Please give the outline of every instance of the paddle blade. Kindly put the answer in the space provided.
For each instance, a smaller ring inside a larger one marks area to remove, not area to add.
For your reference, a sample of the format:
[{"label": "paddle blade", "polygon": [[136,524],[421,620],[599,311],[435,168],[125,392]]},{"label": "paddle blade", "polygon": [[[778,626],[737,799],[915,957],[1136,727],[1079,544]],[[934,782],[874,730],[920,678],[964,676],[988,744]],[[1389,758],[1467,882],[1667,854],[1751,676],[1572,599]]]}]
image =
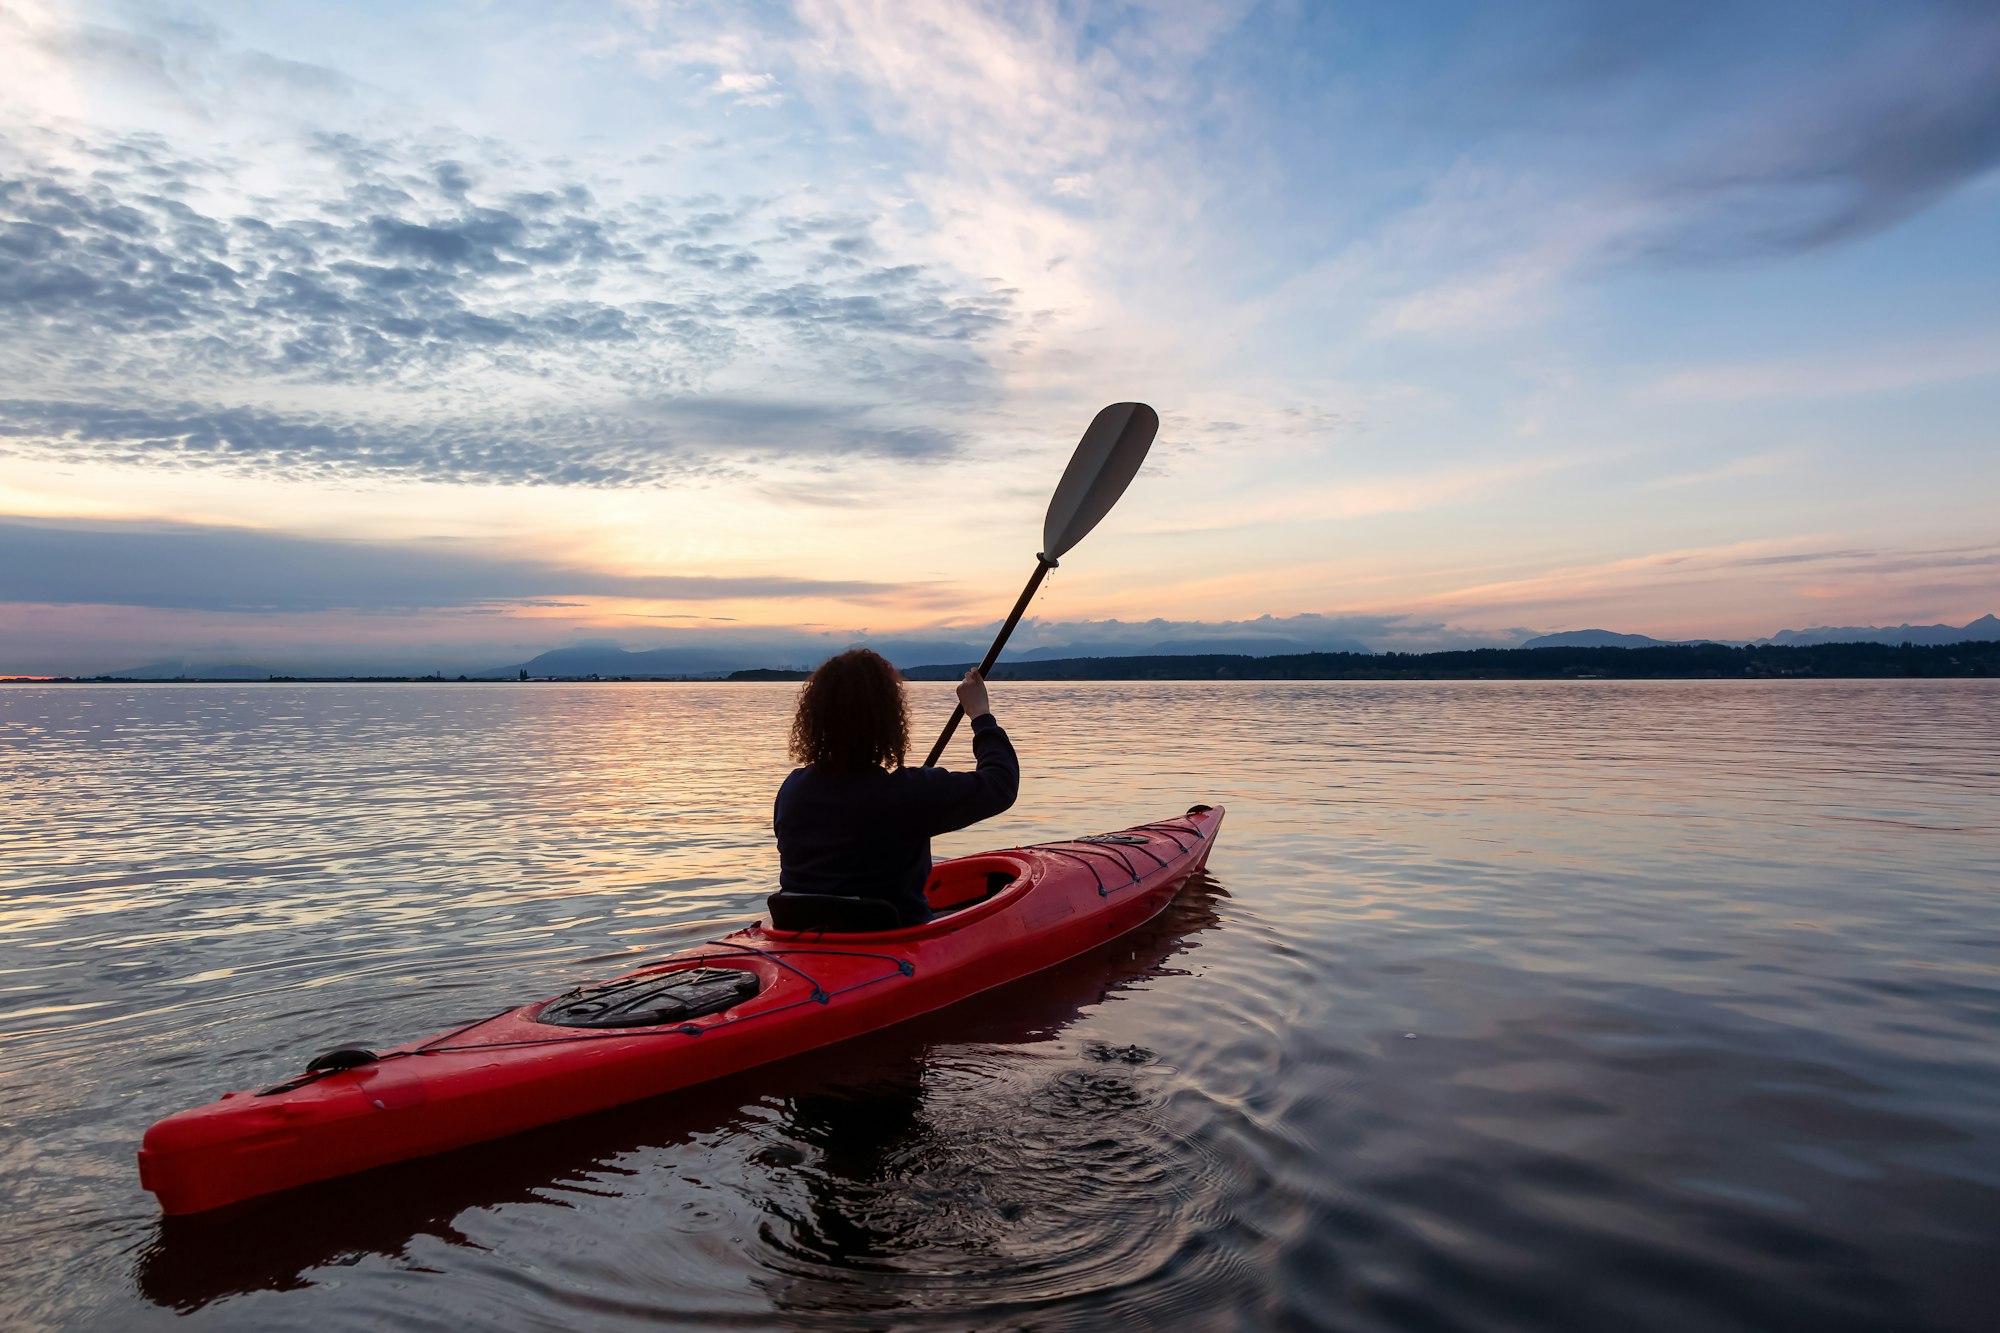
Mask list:
[{"label": "paddle blade", "polygon": [[1147,404],[1126,402],[1102,408],[1084,434],[1052,498],[1045,521],[1042,555],[1053,562],[1075,546],[1099,523],[1121,497],[1142,464],[1159,428],[1158,414]]}]

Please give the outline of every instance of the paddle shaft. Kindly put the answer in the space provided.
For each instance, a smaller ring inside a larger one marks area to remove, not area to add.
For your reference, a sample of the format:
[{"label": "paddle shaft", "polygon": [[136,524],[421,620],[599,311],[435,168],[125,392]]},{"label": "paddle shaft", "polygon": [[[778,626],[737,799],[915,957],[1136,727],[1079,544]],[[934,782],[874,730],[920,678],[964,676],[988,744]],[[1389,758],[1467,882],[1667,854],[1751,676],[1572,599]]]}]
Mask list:
[{"label": "paddle shaft", "polygon": [[[1057,562],[1040,553],[1037,566],[978,669],[978,673],[983,679],[990,672],[1009,638],[1027,609],[1049,570],[1056,567]],[[936,766],[965,714],[963,704],[956,706],[947,724],[924,762],[924,767]]]}]

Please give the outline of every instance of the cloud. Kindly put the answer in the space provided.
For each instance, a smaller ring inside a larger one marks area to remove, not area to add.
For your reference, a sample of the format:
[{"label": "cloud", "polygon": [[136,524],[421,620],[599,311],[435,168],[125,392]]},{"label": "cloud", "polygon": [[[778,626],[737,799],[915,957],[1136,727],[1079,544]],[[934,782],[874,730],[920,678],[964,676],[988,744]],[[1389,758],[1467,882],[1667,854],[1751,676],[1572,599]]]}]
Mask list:
[{"label": "cloud", "polygon": [[1712,266],[1775,260],[1860,241],[1893,227],[1994,171],[2000,155],[2000,7],[1954,1],[1846,9],[1813,2],[1745,6],[1708,2],[1653,8],[1559,2],[1473,17],[1474,58],[1452,63],[1433,89],[1444,116],[1463,118],[1469,134],[1493,136],[1432,172],[1416,199],[1327,264],[1325,277],[1383,293],[1376,331],[1426,335],[1494,332],[1546,320],[1576,283],[1635,268]]},{"label": "cloud", "polygon": [[625,405],[615,414],[553,412],[456,420],[394,420],[182,403],[143,409],[72,401],[0,400],[0,457],[10,451],[134,467],[215,469],[306,483],[340,483],[366,479],[588,488],[647,487],[720,472],[715,457],[794,459],[869,454],[921,460],[953,453],[959,436],[933,427],[874,425],[866,409],[839,404],[686,396]]},{"label": "cloud", "polygon": [[1648,489],[1666,489],[1685,486],[1700,486],[1722,481],[1732,481],[1748,477],[1773,475],[1796,469],[1807,456],[1807,451],[1796,449],[1784,449],[1757,452],[1727,459],[1712,466],[1693,471],[1663,476],[1646,483]]},{"label": "cloud", "polygon": [[[1593,563],[1552,568],[1518,577],[1484,582],[1424,596],[1419,603],[1441,614],[1487,618],[1499,613],[1563,619],[1560,628],[1631,627],[1635,607],[1649,608],[1650,632],[1666,638],[1711,635],[1755,636],[1772,632],[1762,619],[1799,597],[1840,599],[1858,607],[1890,605],[1908,595],[1935,598],[1920,615],[1930,619],[1969,619],[1990,599],[1995,574],[2000,571],[2000,545],[1894,550],[1846,546],[1805,546],[1798,540],[1752,540],[1712,546],[1678,548]],[[1914,585],[1912,575],[1924,576],[1922,587]]]},{"label": "cloud", "polygon": [[1220,497],[1202,506],[1198,513],[1172,516],[1136,529],[1155,537],[1178,537],[1197,532],[1260,529],[1287,523],[1313,523],[1428,511],[1488,501],[1528,483],[1599,461],[1602,455],[1572,451],[1374,476],[1358,475],[1329,483],[1298,483],[1282,493],[1239,502]]},{"label": "cloud", "polygon": [[700,441],[703,450],[802,456],[869,454],[915,460],[946,456],[959,451],[964,439],[958,431],[930,425],[893,426],[876,423],[867,407],[773,396],[758,398],[716,395],[688,395],[628,405],[628,417],[632,423],[658,423],[673,431]]},{"label": "cloud", "polygon": [[893,194],[915,206],[897,214],[914,247],[965,271],[993,275],[1021,309],[1001,357],[1013,386],[1094,398],[1077,380],[1115,375],[1130,382],[1151,378],[1184,342],[1179,330],[1157,326],[1139,314],[1185,283],[1203,285],[1204,257],[1221,237],[1201,229],[1200,204],[1216,189],[1214,146],[1194,119],[1209,99],[1196,74],[1212,43],[1236,23],[1248,5],[1077,7],[1058,4],[949,0],[921,6],[882,5],[871,0],[804,0],[791,11],[797,32],[784,43],[800,97],[835,125],[864,124],[901,166]]},{"label": "cloud", "polygon": [[1661,378],[1647,390],[1647,397],[1664,400],[1728,403],[1780,398],[1815,399],[1889,392],[1969,379],[1987,379],[2000,374],[2000,331],[1840,351],[1809,358],[1792,358],[1690,368]]},{"label": "cloud", "polygon": [[[990,373],[979,347],[1013,320],[1011,295],[918,263],[885,263],[866,217],[783,210],[767,202],[637,198],[609,205],[579,182],[481,161],[474,143],[447,157],[408,141],[313,135],[282,199],[247,196],[232,187],[226,162],[197,160],[153,135],[127,134],[0,156],[0,372],[16,389],[0,423],[16,452],[184,467],[215,466],[327,481],[393,475],[454,481],[599,486],[658,484],[719,453],[868,453],[925,458],[957,447],[925,409],[985,396]],[[722,373],[745,385],[783,376],[773,402],[702,391]]]},{"label": "cloud", "polygon": [[774,220],[788,251],[849,263],[867,234],[865,219],[838,219],[843,235],[825,238],[825,219],[763,219],[754,205],[738,216],[678,209],[658,199],[609,209],[575,182],[480,199],[462,162],[413,160],[408,146],[321,135],[313,150],[345,178],[338,193],[317,197],[301,192],[254,215],[223,216],[188,201],[217,186],[218,167],[175,156],[164,143],[136,135],[92,146],[88,173],[31,160],[0,182],[0,306],[16,320],[13,337],[97,352],[115,345],[152,376],[184,375],[193,367],[328,383],[488,365],[546,375],[563,356],[623,381],[681,383],[730,360],[744,337],[768,320],[828,338],[844,334],[965,343],[1004,327],[1010,306],[1004,293],[950,294],[920,266],[863,265],[859,284],[775,274],[747,239],[717,239]]},{"label": "cloud", "polygon": [[743,106],[775,106],[785,99],[775,74],[759,66],[757,57],[747,34],[723,31],[712,34],[706,39],[682,41],[644,47],[633,54],[641,68],[656,72],[690,72],[708,80],[702,90],[704,97],[718,97]]},{"label": "cloud", "polygon": [[1699,164],[1663,179],[1653,193],[1663,215],[1649,233],[1633,239],[1637,252],[1676,260],[1709,261],[1801,252],[1867,237],[1921,211],[2000,162],[2000,9],[1984,4],[1912,4],[1888,23],[1867,26],[1853,47],[1804,77],[1787,80],[1781,101],[1758,100],[1706,149]]},{"label": "cloud", "polygon": [[665,433],[652,447],[639,431],[621,447],[586,417],[557,422],[545,418],[509,424],[495,421],[429,424],[347,420],[324,414],[282,413],[213,404],[163,404],[157,407],[123,407],[84,402],[0,400],[0,453],[15,452],[123,466],[216,469],[300,482],[340,482],[376,478],[453,483],[611,487],[656,485],[701,469],[676,455]]},{"label": "cloud", "polygon": [[33,68],[86,69],[122,91],[143,93],[166,105],[201,116],[213,115],[217,107],[255,102],[271,109],[321,108],[352,95],[358,86],[353,78],[326,66],[230,47],[221,29],[197,18],[133,8],[123,16],[128,26],[117,27],[80,20],[74,6],[19,0],[0,10],[0,40],[10,44],[9,59]]},{"label": "cloud", "polygon": [[446,544],[336,541],[209,525],[0,521],[0,603],[125,606],[187,611],[281,612],[372,611],[519,605],[566,595],[693,601],[824,599],[869,602],[907,597],[908,586],[796,577],[623,575],[547,562],[505,558]]},{"label": "cloud", "polygon": [[1864,237],[1909,217],[2000,163],[2000,11],[1977,0],[1919,0],[1892,6],[1789,0],[1746,6],[1711,0],[1660,6],[1613,6],[1558,0],[1485,20],[1511,27],[1501,78],[1472,81],[1479,108],[1523,125],[1573,128],[1576,115],[1590,107],[1600,134],[1631,162],[1624,191],[1647,212],[1617,248],[1626,257],[1708,263],[1791,253]]},{"label": "cloud", "polygon": [[[1024,619],[1010,639],[1004,660],[1038,660],[1074,657],[1219,653],[1261,656],[1311,652],[1433,651],[1446,648],[1512,646],[1535,632],[1523,629],[1478,630],[1413,615],[1304,613],[1286,616],[1265,615],[1237,620],[1070,620]],[[858,636],[903,667],[978,660],[999,628],[999,622],[968,625],[941,624],[910,632]],[[837,635],[812,641],[820,648],[847,643]]]}]

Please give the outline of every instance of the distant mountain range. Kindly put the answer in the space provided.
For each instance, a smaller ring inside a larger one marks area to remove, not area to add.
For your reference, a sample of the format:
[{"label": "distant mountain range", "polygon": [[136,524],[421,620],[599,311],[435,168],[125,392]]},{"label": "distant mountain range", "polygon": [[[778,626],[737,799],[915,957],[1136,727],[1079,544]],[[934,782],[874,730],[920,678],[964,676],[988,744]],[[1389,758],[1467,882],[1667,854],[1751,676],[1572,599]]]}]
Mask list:
[{"label": "distant mountain range", "polygon": [[[1838,643],[1945,645],[1963,642],[2000,640],[2000,617],[1988,614],[1960,627],[1944,625],[1881,627],[1818,627],[1801,630],[1782,630],[1773,635],[1748,642],[1760,645],[1799,646]],[[1540,636],[1524,641],[1522,648],[1595,647],[1641,648],[1706,643],[1742,644],[1747,641],[1702,639],[1670,641],[1639,634],[1620,633],[1601,629],[1587,629]]]},{"label": "distant mountain range", "polygon": [[1526,640],[1520,647],[1531,649],[1549,648],[1604,647],[1634,648],[1672,646],[1694,642],[1717,642],[1713,640],[1695,640],[1675,641],[1663,640],[1640,634],[1622,633],[1599,629],[1587,629],[1540,636]]},{"label": "distant mountain range", "polygon": [[1863,642],[1894,644],[1942,645],[1960,642],[2000,640],[2000,618],[1989,613],[1961,627],[1939,624],[1923,626],[1905,624],[1897,627],[1820,627],[1801,630],[1785,630],[1759,642],[1792,646],[1830,643]]},{"label": "distant mountain range", "polygon": [[[545,652],[523,663],[471,673],[475,679],[507,679],[524,671],[532,678],[561,677],[719,677],[747,669],[808,665],[773,661],[773,652],[739,648],[669,648],[636,652],[609,641],[581,644]],[[1093,657],[1223,654],[1266,656],[1317,651],[1368,653],[1373,651],[1358,641],[1321,638],[1309,643],[1285,637],[1246,634],[1139,644],[1083,641],[1007,654],[1009,660],[1026,662]],[[872,640],[869,644],[902,668],[980,658],[988,645],[974,642],[887,638]]]}]

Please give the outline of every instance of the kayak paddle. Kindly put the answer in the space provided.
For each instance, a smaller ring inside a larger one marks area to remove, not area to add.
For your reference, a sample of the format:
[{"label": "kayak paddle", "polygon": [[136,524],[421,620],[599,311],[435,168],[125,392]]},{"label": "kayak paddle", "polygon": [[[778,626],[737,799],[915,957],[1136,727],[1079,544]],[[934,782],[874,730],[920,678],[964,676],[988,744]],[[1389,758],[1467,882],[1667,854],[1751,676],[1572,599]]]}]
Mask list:
[{"label": "kayak paddle", "polygon": [[[982,678],[989,673],[1047,573],[1108,514],[1138,471],[1159,428],[1158,414],[1146,403],[1115,403],[1100,410],[1086,430],[1055,491],[1045,517],[1043,547],[1034,572],[977,670]],[[957,706],[923,765],[935,767],[964,716],[963,705]]]}]

